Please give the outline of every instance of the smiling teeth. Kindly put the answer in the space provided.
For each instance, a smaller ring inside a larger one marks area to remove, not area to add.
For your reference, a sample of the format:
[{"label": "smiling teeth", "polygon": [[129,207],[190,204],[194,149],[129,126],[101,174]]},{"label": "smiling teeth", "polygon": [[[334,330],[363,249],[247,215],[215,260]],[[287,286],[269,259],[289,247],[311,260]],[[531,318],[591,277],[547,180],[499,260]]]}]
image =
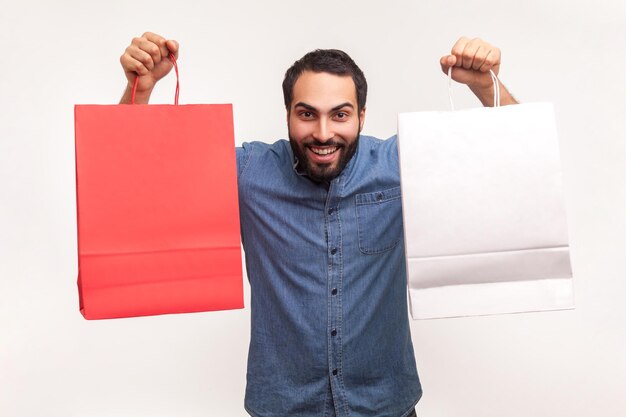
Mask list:
[{"label": "smiling teeth", "polygon": [[330,154],[336,151],[337,149],[337,147],[320,148],[316,148],[310,147],[311,151],[319,155],[325,155]]}]

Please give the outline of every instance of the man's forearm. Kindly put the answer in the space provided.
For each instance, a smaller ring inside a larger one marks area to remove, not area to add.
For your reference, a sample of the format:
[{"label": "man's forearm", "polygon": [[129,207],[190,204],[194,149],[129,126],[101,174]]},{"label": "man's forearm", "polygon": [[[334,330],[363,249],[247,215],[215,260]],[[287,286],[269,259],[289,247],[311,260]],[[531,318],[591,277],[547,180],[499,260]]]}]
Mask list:
[{"label": "man's forearm", "polygon": [[[492,84],[490,87],[482,89],[477,89],[470,87],[472,91],[485,107],[494,107],[494,89]],[[516,104],[520,104],[510,93],[502,83],[498,80],[500,89],[500,105],[502,106]]]},{"label": "man's forearm", "polygon": [[[136,92],[135,97],[135,104],[148,104],[151,94],[151,89],[150,91],[140,92]],[[132,104],[132,85],[128,85],[125,90],[119,104]]]}]

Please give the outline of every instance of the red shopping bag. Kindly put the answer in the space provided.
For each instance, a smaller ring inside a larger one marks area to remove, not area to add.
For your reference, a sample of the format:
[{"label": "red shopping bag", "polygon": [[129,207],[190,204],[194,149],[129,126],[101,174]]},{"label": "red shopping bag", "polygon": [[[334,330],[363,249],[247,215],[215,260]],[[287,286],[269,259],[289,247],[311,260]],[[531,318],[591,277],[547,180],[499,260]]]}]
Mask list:
[{"label": "red shopping bag", "polygon": [[87,320],[243,308],[243,297],[238,200],[232,110],[231,104],[209,105],[178,105],[178,79],[175,105],[75,105],[75,129],[78,249],[80,311]]}]

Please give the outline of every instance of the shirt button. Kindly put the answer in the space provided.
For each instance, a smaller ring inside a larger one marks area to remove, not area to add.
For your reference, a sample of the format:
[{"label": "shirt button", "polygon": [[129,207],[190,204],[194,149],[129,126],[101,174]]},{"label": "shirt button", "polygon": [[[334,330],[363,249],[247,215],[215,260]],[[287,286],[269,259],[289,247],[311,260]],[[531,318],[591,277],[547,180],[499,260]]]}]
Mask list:
[{"label": "shirt button", "polygon": [[382,193],[378,193],[376,196],[376,200],[378,201],[382,201],[383,199],[383,195]]},{"label": "shirt button", "polygon": [[337,375],[338,371],[337,369],[333,369],[332,373],[335,377]]},{"label": "shirt button", "polygon": [[328,214],[331,215],[332,215],[333,211],[334,213],[334,208],[331,207],[328,211]]},{"label": "shirt button", "polygon": [[330,255],[335,255],[337,252],[337,248],[332,248],[330,252],[332,254]]},{"label": "shirt button", "polygon": [[332,295],[336,295],[337,293],[337,289],[335,288],[333,288],[331,292]]},{"label": "shirt button", "polygon": [[333,336],[333,337],[337,335],[337,332],[334,328],[331,332],[331,336]]}]

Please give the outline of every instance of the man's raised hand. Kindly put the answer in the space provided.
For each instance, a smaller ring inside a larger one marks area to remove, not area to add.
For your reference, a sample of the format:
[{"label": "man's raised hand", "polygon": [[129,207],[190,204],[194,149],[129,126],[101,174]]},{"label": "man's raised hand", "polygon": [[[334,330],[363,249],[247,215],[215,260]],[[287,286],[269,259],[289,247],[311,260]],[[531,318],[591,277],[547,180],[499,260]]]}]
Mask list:
[{"label": "man's raised hand", "polygon": [[[452,67],[452,78],[459,83],[466,84],[482,102],[486,106],[493,106],[493,82],[489,72],[491,70],[498,76],[501,62],[501,53],[500,49],[479,38],[472,39],[465,37],[460,37],[452,48],[450,54],[441,57],[440,62],[442,71],[447,74],[450,67]],[[500,83],[501,97],[501,105],[518,103],[508,92],[502,83]]]},{"label": "man's raised hand", "polygon": [[126,90],[122,98],[121,103],[130,103],[133,83],[138,76],[138,81],[135,102],[139,104],[144,104],[148,102],[152,90],[158,81],[171,71],[173,64],[168,58],[170,53],[178,57],[179,46],[177,42],[173,40],[168,40],[161,36],[150,32],[146,32],[141,37],[133,38],[132,42],[126,49],[120,58],[120,62],[125,73],[128,83]]}]

